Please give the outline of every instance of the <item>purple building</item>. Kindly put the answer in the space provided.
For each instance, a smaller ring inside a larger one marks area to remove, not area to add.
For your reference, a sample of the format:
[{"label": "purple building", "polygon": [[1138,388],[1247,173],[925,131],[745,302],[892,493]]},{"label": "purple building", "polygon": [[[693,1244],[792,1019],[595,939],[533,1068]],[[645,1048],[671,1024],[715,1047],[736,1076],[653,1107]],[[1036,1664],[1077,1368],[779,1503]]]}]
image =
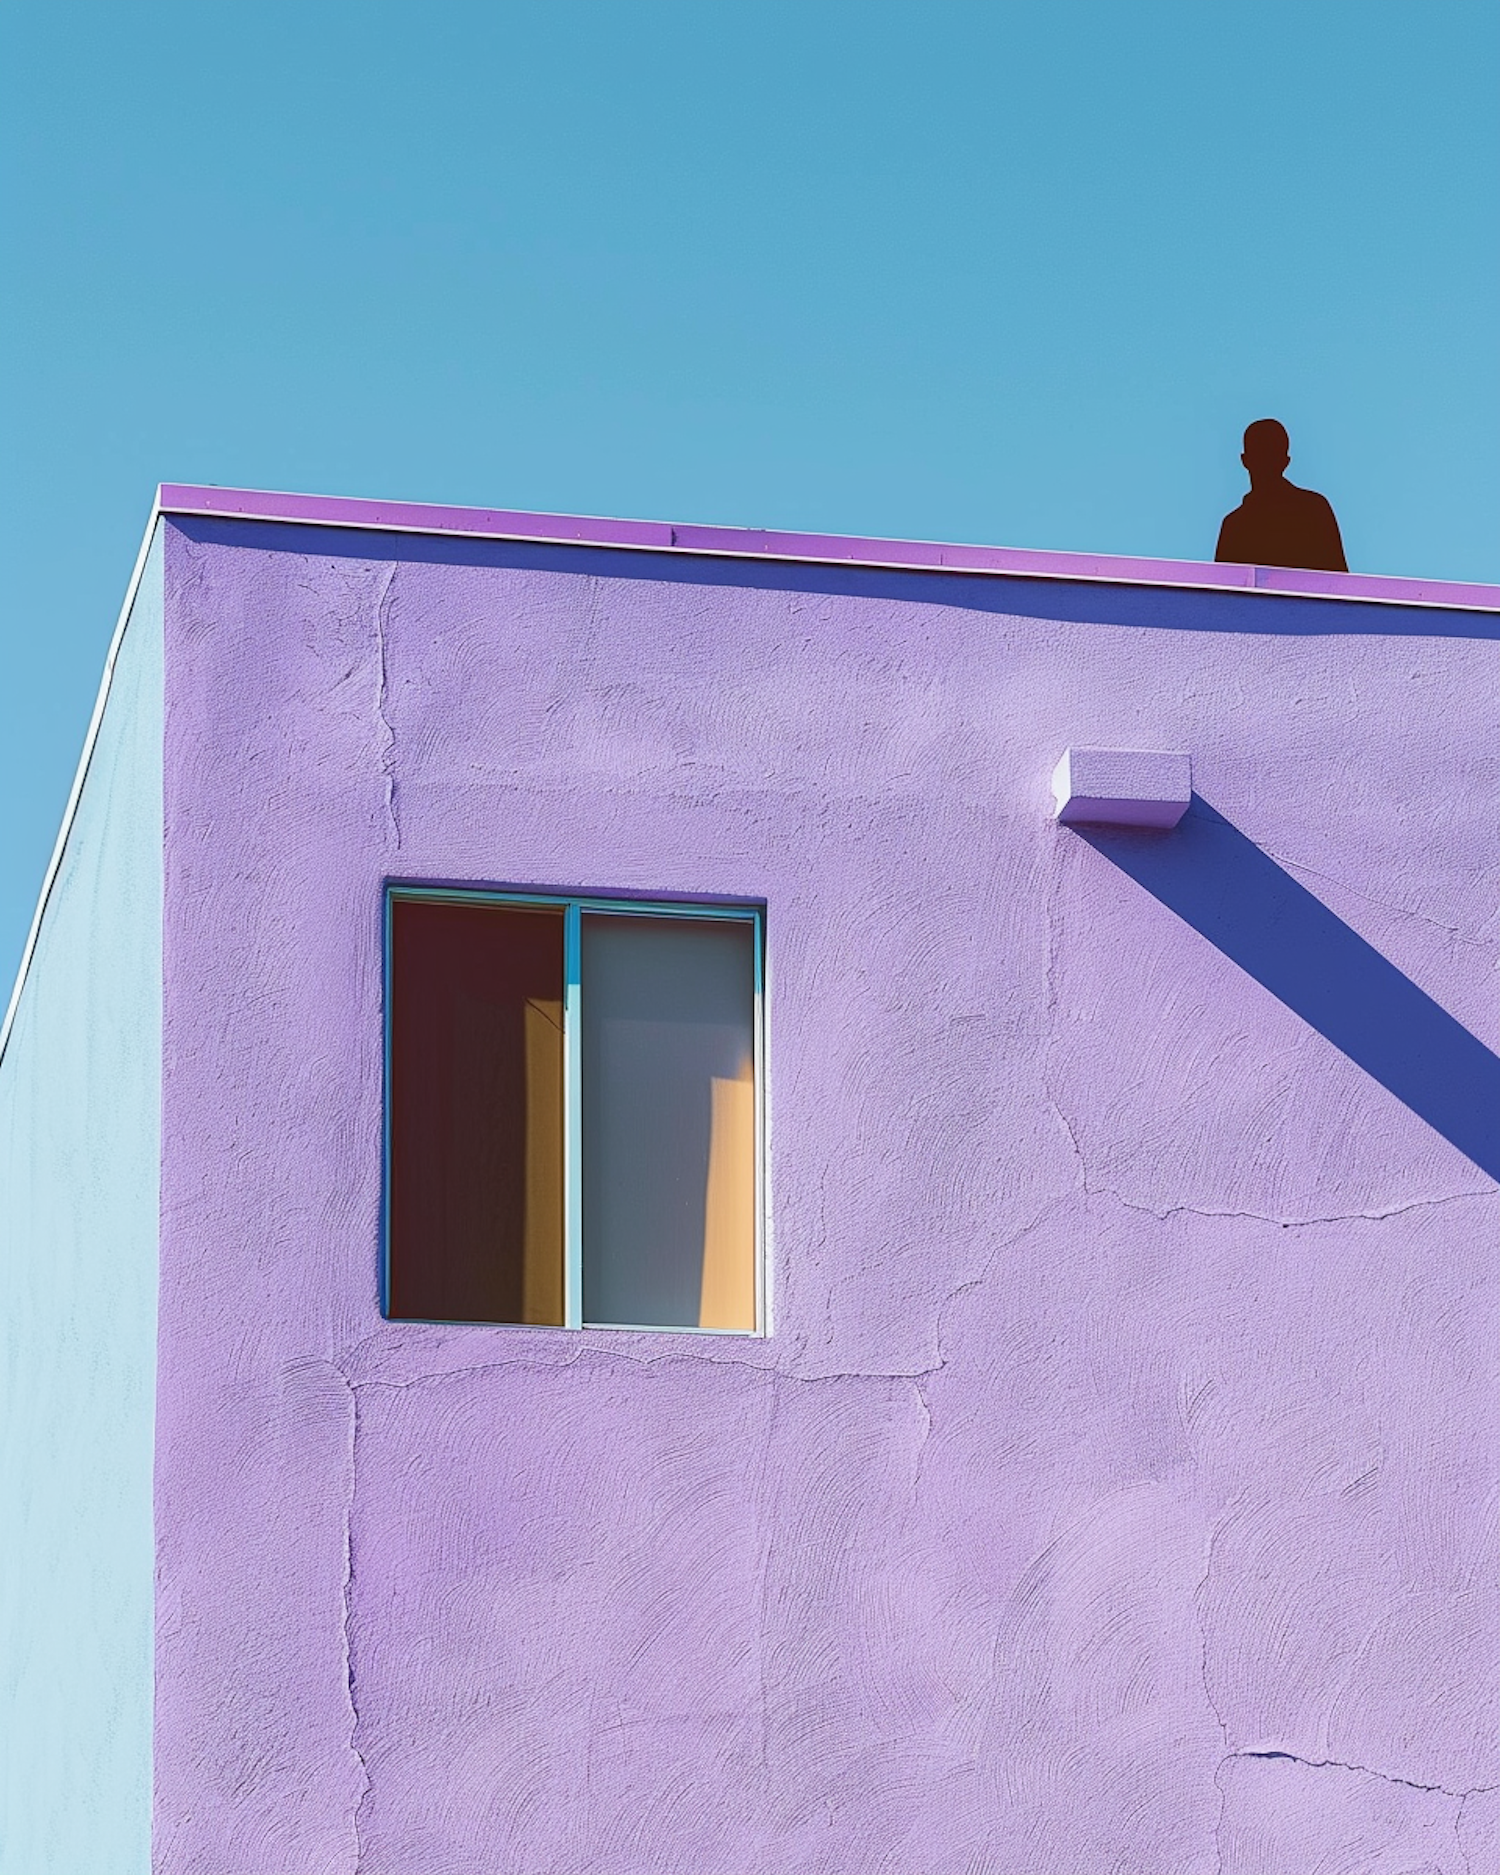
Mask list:
[{"label": "purple building", "polygon": [[0,1049],[0,1246],[6,1267],[3,1608],[4,1875],[1276,1875],[1500,1872],[1499,763],[1494,728],[1500,588],[164,487],[153,517]]}]

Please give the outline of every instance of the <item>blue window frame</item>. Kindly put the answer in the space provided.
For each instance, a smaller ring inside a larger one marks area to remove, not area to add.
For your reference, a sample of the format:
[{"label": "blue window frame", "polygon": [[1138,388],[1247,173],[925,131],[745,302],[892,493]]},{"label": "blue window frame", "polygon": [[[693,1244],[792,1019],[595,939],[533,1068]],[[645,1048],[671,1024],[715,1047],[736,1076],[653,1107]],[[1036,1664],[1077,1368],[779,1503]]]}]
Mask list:
[{"label": "blue window frame", "polygon": [[756,1334],[765,1333],[763,923],[761,908],[401,885],[387,887],[383,1312],[392,1319]]}]

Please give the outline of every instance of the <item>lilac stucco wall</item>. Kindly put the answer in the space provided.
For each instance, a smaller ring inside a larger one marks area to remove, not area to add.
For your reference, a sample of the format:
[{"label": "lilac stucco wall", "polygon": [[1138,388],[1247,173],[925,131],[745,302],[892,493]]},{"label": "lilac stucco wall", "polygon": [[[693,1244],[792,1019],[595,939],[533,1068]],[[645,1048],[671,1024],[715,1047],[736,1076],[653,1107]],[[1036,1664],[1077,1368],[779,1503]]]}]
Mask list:
[{"label": "lilac stucco wall", "polygon": [[[1484,1080],[1500,1037],[1495,621],[1263,598],[653,561],[648,557],[181,520],[167,526],[164,1169],[158,1460],[157,1868],[165,1875],[564,1875],[863,1875],[1260,1875],[1500,1868],[1496,1191],[1493,1156],[1423,1087],[1423,1058]],[[390,1325],[379,1319],[382,884],[388,877],[761,898],[767,903],[772,1334],[766,1339]],[[1170,864],[1051,824],[1050,771],[1066,745],[1188,749],[1201,795]],[[1358,1066],[1339,977],[1358,988],[1374,1054]],[[1415,1065],[1379,1053],[1408,1032]]]}]

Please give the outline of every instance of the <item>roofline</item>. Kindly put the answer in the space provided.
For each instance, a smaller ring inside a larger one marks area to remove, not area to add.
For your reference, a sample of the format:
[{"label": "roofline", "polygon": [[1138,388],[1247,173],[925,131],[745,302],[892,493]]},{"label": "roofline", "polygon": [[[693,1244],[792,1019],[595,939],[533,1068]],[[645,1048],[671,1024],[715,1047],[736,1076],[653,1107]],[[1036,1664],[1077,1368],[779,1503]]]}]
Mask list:
[{"label": "roofline", "polygon": [[156,508],[165,514],[281,522],[293,524],[600,547],[673,554],[844,565],[878,569],[1273,594],[1468,611],[1500,612],[1500,585],[1361,574],[879,538],[460,507],[168,483],[159,488]]},{"label": "roofline", "polygon": [[870,538],[482,509],[164,483],[158,489],[115,628],[77,770],[0,1029],[0,1062],[7,1051],[49,903],[63,860],[100,730],[123,637],[159,518],[164,515],[218,517],[349,528],[619,548],[641,551],[922,571],[1284,595],[1462,611],[1500,612],[1500,586],[1394,577]]}]

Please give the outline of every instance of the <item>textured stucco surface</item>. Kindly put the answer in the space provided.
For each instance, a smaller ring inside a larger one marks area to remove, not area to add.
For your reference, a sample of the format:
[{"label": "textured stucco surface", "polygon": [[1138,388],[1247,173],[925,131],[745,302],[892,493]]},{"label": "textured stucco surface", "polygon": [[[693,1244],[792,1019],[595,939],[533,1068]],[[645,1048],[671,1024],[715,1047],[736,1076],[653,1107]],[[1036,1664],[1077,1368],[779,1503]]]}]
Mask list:
[{"label": "textured stucco surface", "polygon": [[0,1870],[6,1875],[138,1875],[149,1867],[153,1600],[151,1511],[160,1132],[162,809],[162,565],[159,539],[148,556],[123,635],[91,759],[0,1069],[0,1684]]},{"label": "textured stucco surface", "polygon": [[[156,1856],[161,1875],[787,1874],[1290,1875],[1313,1868],[1464,1875],[1500,1865],[1496,1181],[1089,839],[1052,823],[1049,773],[1065,745],[1186,749],[1210,807],[1484,1045],[1499,1044],[1494,621],[1207,592],[1153,595],[1011,582],[1002,611],[985,582],[679,563],[654,580],[646,557],[187,520],[169,523]],[[763,898],[767,905],[772,1322],[767,1340],[385,1324],[378,1318],[382,882],[395,878]]]}]

